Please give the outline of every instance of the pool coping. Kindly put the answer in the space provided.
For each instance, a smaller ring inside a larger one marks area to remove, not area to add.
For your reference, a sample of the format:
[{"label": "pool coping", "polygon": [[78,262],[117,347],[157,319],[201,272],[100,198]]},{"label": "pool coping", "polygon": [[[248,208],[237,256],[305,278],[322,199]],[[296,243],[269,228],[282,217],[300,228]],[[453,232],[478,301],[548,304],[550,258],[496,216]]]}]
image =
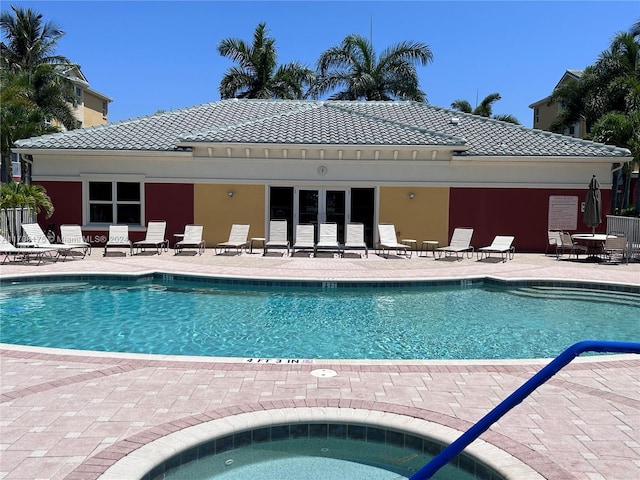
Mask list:
[{"label": "pool coping", "polygon": [[[131,477],[143,479],[156,467],[174,456],[211,440],[233,434],[270,426],[300,423],[332,423],[355,424],[393,430],[425,438],[448,445],[454,441],[464,432],[432,421],[385,411],[357,408],[323,407],[299,407],[297,408],[284,408],[241,413],[233,416],[205,421],[168,434],[158,439],[146,443],[109,467],[98,479],[103,480],[120,480]],[[479,439],[465,449],[465,453],[484,465],[488,465],[506,480],[544,480],[545,478],[531,467],[514,456],[485,440]]]}]

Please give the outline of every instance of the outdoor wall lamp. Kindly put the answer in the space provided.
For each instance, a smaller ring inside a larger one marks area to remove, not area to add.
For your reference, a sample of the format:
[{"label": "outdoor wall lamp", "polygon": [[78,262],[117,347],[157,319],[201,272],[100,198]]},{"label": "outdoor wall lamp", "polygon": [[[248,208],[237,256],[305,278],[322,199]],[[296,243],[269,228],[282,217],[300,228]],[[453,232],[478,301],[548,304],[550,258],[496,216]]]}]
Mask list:
[{"label": "outdoor wall lamp", "polygon": [[415,194],[414,193],[410,193],[409,195],[409,199],[413,199],[415,198]]},{"label": "outdoor wall lamp", "polygon": [[230,198],[234,196],[234,192],[233,191],[229,191],[228,193],[228,197],[230,197]]}]

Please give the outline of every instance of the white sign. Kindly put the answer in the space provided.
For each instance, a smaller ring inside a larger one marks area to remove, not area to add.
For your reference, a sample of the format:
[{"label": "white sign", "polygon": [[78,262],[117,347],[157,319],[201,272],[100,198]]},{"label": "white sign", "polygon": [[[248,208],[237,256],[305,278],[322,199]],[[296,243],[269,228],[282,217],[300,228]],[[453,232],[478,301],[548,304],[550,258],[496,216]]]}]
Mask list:
[{"label": "white sign", "polygon": [[549,199],[548,222],[548,230],[568,230],[572,231],[577,229],[578,208],[578,196],[550,196]]}]

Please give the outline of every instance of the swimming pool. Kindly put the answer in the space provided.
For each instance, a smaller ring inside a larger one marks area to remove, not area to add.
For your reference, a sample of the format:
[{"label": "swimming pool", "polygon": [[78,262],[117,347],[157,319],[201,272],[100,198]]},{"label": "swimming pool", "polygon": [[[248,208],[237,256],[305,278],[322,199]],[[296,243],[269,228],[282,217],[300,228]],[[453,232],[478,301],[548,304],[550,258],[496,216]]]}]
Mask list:
[{"label": "swimming pool", "polygon": [[634,341],[640,328],[640,293],[632,288],[620,291],[607,291],[601,286],[546,282],[518,282],[511,284],[487,280],[469,280],[444,282],[370,283],[247,281],[158,274],[132,278],[99,275],[13,282],[4,281],[0,296],[0,313],[2,320],[2,343],[88,350],[229,357],[240,357],[248,361],[271,359],[483,359],[553,357],[575,342],[587,339]]}]

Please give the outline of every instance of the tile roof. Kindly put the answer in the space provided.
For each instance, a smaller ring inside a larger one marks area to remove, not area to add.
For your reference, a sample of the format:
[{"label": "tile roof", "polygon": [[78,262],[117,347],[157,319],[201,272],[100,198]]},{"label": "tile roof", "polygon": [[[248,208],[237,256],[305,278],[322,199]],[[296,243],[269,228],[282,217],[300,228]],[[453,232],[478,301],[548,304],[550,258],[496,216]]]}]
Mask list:
[{"label": "tile roof", "polygon": [[16,146],[22,149],[69,149],[119,151],[171,151],[192,146],[198,143],[243,143],[289,145],[333,145],[337,146],[358,145],[412,147],[440,146],[460,151],[461,156],[552,156],[629,157],[628,150],[529,128],[421,103],[411,102],[288,101],[284,100],[242,100],[232,99],[185,108],[103,125],[17,141]]}]

